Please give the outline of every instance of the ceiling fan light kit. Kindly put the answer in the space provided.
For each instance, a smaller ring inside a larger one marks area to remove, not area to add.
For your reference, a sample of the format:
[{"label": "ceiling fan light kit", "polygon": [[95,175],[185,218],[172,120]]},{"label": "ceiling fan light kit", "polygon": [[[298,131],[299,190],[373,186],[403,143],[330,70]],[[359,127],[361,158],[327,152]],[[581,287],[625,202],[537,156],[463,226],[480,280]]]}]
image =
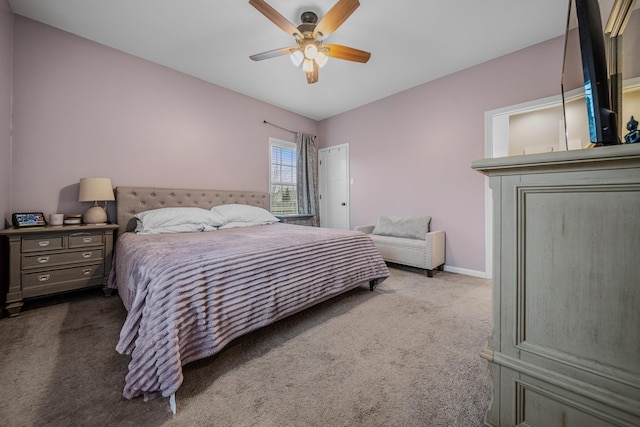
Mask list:
[{"label": "ceiling fan light kit", "polygon": [[324,52],[320,51],[315,58],[315,60],[320,68],[322,68],[327,63],[328,59],[328,57]]},{"label": "ceiling fan light kit", "polygon": [[342,45],[324,44],[323,40],[337,29],[360,5],[359,0],[339,0],[319,22],[316,14],[309,11],[301,15],[302,24],[297,27],[274,9],[263,0],[249,0],[250,4],[281,29],[296,38],[297,46],[281,48],[250,56],[251,60],[258,61],[284,55],[289,55],[292,62],[296,67],[302,66],[302,70],[306,73],[307,81],[310,84],[318,82],[318,69],[326,65],[329,57],[363,63],[368,63],[371,53]]},{"label": "ceiling fan light kit", "polygon": [[304,54],[299,50],[294,50],[296,51],[292,52],[290,56],[291,60],[296,67],[300,66],[305,58]]},{"label": "ceiling fan light kit", "polygon": [[318,50],[314,43],[308,43],[304,48],[304,55],[307,59],[314,60],[318,54]]}]

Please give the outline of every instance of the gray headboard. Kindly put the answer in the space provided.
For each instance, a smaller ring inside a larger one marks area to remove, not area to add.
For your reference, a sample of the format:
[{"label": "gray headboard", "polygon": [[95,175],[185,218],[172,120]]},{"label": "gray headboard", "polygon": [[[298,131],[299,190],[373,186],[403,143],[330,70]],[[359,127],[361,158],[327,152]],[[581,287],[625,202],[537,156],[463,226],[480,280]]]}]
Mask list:
[{"label": "gray headboard", "polygon": [[146,187],[118,186],[115,190],[117,209],[118,236],[126,232],[135,230],[136,226],[135,214],[148,210],[169,207],[199,207],[208,209],[214,206],[234,203],[251,205],[270,210],[270,193],[254,191],[238,191],[195,189],[181,189]]}]

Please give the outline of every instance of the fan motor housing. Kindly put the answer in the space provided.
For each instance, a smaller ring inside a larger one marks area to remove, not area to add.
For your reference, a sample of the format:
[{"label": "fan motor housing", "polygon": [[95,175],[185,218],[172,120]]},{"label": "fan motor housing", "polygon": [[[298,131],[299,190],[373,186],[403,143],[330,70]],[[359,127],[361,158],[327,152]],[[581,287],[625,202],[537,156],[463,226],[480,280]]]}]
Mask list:
[{"label": "fan motor housing", "polygon": [[310,11],[306,11],[301,14],[301,18],[302,24],[297,27],[300,32],[304,34],[313,32],[316,26],[318,18],[316,13]]},{"label": "fan motor housing", "polygon": [[317,24],[317,20],[318,18],[316,13],[310,11],[306,11],[301,14],[301,22],[304,24]]}]

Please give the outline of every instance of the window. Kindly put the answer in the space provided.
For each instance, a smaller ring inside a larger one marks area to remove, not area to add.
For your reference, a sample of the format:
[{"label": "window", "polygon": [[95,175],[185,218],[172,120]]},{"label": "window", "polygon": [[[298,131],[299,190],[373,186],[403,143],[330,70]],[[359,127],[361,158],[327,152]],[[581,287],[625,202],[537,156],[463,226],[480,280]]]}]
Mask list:
[{"label": "window", "polygon": [[298,214],[296,180],[297,182],[297,153],[295,143],[279,140],[274,138],[270,138],[270,182],[271,204],[271,212],[275,215],[293,215]]}]

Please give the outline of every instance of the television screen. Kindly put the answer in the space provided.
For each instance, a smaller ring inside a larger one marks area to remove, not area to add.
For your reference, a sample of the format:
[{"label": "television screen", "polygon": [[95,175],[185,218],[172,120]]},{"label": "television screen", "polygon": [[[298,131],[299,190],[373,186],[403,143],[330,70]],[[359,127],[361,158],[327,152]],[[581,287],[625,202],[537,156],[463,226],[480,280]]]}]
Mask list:
[{"label": "television screen", "polygon": [[607,56],[600,5],[597,0],[570,0],[565,39],[565,55],[563,67],[562,86],[565,124],[567,128],[566,141],[568,147],[573,139],[568,130],[567,96],[577,78],[575,73],[576,67],[574,62],[579,61],[581,65],[581,80],[584,98],[586,102],[586,113],[589,130],[589,141],[597,146],[602,145],[614,145],[620,143],[616,114],[612,107],[612,99],[609,84],[609,71],[607,61]]}]

